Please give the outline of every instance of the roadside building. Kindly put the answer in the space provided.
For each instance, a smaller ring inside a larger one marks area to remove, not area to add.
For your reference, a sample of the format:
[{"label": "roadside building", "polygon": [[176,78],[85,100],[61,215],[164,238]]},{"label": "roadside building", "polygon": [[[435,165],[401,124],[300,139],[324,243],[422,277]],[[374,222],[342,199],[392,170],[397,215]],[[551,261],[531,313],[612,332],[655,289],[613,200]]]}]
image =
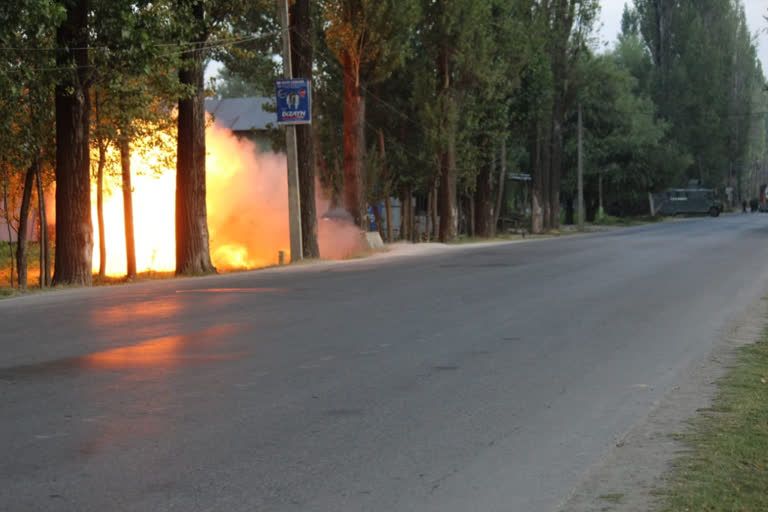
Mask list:
[{"label": "roadside building", "polygon": [[276,127],[276,115],[274,111],[274,99],[263,97],[250,97],[247,98],[205,99],[205,111],[210,114],[216,123],[231,130],[237,137],[249,140],[255,143],[260,151],[264,152],[273,150],[272,139],[269,132]]}]

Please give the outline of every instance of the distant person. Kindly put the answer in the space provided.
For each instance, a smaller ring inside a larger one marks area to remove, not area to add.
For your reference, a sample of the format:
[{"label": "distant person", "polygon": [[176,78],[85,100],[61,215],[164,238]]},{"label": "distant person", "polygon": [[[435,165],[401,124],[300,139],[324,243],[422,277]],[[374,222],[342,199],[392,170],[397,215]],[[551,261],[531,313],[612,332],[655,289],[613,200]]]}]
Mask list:
[{"label": "distant person", "polygon": [[744,200],[742,202],[742,213],[745,214],[747,213],[747,202],[748,201]]},{"label": "distant person", "polygon": [[758,211],[759,201],[758,199],[754,198],[753,197],[750,201],[750,209],[752,213],[756,213]]}]

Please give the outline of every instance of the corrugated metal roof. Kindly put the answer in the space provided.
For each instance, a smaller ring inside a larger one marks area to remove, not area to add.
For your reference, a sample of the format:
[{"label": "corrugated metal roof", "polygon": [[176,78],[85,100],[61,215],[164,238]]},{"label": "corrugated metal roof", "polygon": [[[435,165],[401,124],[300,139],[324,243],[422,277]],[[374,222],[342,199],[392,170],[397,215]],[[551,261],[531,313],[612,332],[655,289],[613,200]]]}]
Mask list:
[{"label": "corrugated metal roof", "polygon": [[272,111],[275,107],[273,98],[257,97],[244,98],[205,99],[205,110],[214,116],[216,122],[234,131],[266,130],[268,122],[276,125],[277,120],[274,112],[265,111],[262,107],[266,104]]}]

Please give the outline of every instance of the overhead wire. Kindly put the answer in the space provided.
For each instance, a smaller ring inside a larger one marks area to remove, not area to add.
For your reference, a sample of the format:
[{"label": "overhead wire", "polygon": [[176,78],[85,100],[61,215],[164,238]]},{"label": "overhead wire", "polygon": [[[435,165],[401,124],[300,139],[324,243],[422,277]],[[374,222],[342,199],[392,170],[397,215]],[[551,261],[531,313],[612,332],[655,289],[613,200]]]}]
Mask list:
[{"label": "overhead wire", "polygon": [[[155,55],[154,58],[159,59],[183,55],[197,51],[205,51],[225,48],[272,37],[279,34],[279,30],[247,37],[236,37],[204,42],[166,43],[155,45],[159,47],[180,46],[176,51]],[[63,51],[89,50],[104,51],[117,51],[115,48],[104,46],[98,47],[76,48],[60,48],[0,47],[0,51],[50,51],[54,52]],[[63,66],[43,67],[35,68],[34,72],[49,72],[68,71],[82,69],[91,69],[99,67],[93,63],[88,65],[72,66]],[[26,71],[21,69],[7,69],[3,70],[7,73],[18,73]],[[194,46],[190,48],[182,48],[182,46]]]}]

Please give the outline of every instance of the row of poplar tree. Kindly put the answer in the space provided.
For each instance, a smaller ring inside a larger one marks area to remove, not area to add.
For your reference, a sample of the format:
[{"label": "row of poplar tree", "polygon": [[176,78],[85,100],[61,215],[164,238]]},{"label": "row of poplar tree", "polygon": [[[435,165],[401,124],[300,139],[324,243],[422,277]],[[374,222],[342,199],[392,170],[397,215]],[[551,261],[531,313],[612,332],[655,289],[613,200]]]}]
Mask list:
[{"label": "row of poplar tree", "polygon": [[[332,190],[357,223],[365,224],[367,205],[401,196],[405,217],[413,217],[412,196],[424,199],[427,226],[442,242],[456,239],[460,228],[478,236],[493,236],[504,207],[505,173],[530,174],[530,229],[535,232],[558,228],[562,220],[572,222],[575,191],[577,106],[584,111],[584,152],[587,214],[590,218],[604,202],[635,210],[653,193],[695,178],[711,188],[738,186],[766,160],[766,83],[740,0],[636,0],[625,8],[619,40],[611,49],[600,47],[595,31],[600,6],[597,0],[297,0],[289,2],[293,75],[313,79],[314,124],[298,129],[299,163],[304,256],[318,257],[314,195],[315,177]],[[124,156],[124,194],[130,200],[130,142],[165,123],[175,126],[177,137],[176,245],[178,273],[211,272],[205,209],[204,64],[208,58],[224,63],[221,95],[268,94],[280,72],[281,31],[276,0],[160,0],[22,0],[0,7],[0,143],[3,174],[25,174],[24,198],[37,176],[50,174],[56,183],[55,283],[91,283],[92,229],[90,218],[91,167],[89,147],[113,144]],[[412,223],[403,222],[401,236],[414,237]],[[133,237],[126,221],[126,239]]]}]

